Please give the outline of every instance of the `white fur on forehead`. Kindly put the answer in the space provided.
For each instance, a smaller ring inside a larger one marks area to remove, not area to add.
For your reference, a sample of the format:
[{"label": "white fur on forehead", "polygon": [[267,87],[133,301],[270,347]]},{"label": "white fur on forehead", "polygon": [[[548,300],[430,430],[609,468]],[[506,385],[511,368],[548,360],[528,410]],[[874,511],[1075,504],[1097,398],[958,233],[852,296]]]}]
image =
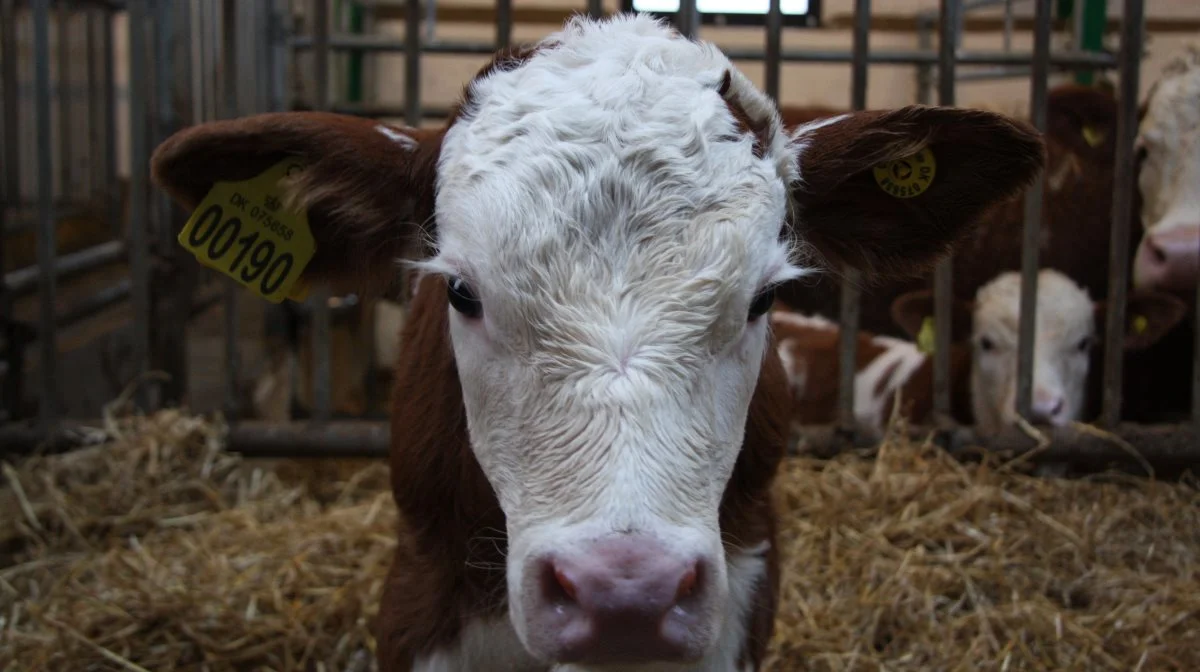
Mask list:
[{"label": "white fur on forehead", "polygon": [[[1087,291],[1061,272],[1044,268],[1038,273],[1036,331],[1040,337],[1081,338],[1095,332],[1094,305]],[[980,288],[976,294],[975,317],[975,332],[988,329],[990,337],[1003,339],[1006,345],[1015,346],[1019,330],[1021,275],[1016,272],[1006,272]]]},{"label": "white fur on forehead", "polygon": [[[548,36],[530,58],[514,68],[494,70],[471,85],[469,110],[447,131],[439,161],[437,258],[427,264],[433,270],[462,273],[473,279],[485,303],[504,295],[490,315],[502,332],[557,333],[566,341],[590,341],[601,335],[561,331],[589,322],[599,325],[636,322],[662,343],[683,342],[704,331],[721,342],[720,320],[733,330],[732,306],[744,306],[762,285],[796,277],[806,272],[790,264],[791,243],[782,237],[795,161],[775,108],[714,46],[684,39],[664,25],[644,16],[620,16],[603,21],[575,18],[561,32]],[[719,90],[729,72],[727,96],[768,129],[758,156],[753,135],[742,130]],[[661,333],[661,324],[678,325],[679,334]],[[571,314],[587,305],[587,320]],[[611,346],[636,352],[637,343]]]}]

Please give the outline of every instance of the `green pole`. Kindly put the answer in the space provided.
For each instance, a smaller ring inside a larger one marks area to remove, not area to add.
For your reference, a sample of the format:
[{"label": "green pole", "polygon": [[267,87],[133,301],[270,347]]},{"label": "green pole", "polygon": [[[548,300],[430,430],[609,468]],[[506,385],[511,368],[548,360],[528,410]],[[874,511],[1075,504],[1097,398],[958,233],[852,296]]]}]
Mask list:
[{"label": "green pole", "polygon": [[[1082,0],[1083,17],[1082,24],[1082,33],[1079,37],[1079,46],[1081,50],[1097,52],[1102,50],[1103,44],[1103,39],[1107,26],[1107,0]],[[1084,85],[1092,85],[1095,81],[1095,71],[1076,71],[1074,78],[1077,83]]]}]

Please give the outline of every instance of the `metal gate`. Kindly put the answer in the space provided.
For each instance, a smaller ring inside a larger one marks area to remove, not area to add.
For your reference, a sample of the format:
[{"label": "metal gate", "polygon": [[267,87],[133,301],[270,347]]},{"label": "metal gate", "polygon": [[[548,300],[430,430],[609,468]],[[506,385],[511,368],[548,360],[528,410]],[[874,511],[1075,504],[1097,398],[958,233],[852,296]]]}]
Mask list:
[{"label": "metal gate", "polygon": [[[385,455],[388,434],[386,422],[332,418],[331,326],[339,306],[355,305],[356,297],[333,297],[319,288],[301,313],[292,308],[285,318],[312,325],[312,387],[309,419],[275,423],[246,418],[241,374],[247,358],[239,320],[249,299],[232,284],[200,271],[173,241],[186,216],[148,185],[147,162],[153,147],[177,128],[211,119],[286,109],[328,110],[378,118],[400,118],[412,126],[447,116],[448,111],[422,105],[423,55],[486,55],[511,44],[515,17],[512,0],[498,0],[492,10],[495,38],[484,43],[437,39],[433,27],[438,14],[435,0],[373,0],[348,8],[326,0],[62,2],[0,0],[3,9],[4,181],[4,231],[33,227],[38,241],[36,265],[6,271],[0,291],[4,330],[4,411],[10,421],[0,435],[9,446],[78,441],[50,400],[69,379],[57,365],[56,332],[92,304],[64,311],[56,302],[56,284],[104,264],[128,264],[128,277],[88,299],[101,307],[128,300],[131,306],[130,379],[165,370],[169,380],[149,380],[137,389],[145,409],[180,402],[188,388],[188,321],[219,303],[223,312],[223,409],[231,420],[230,447],[252,455]],[[1053,71],[1078,72],[1085,81],[1095,71],[1115,70],[1119,77],[1116,185],[1111,223],[1110,299],[1105,332],[1103,437],[1090,433],[1054,433],[1047,456],[1123,456],[1122,440],[1129,440],[1149,457],[1194,459],[1200,427],[1200,362],[1193,366],[1192,424],[1153,427],[1120,424],[1127,265],[1134,189],[1133,155],[1145,18],[1143,0],[1125,0],[1116,54],[1102,49],[1095,15],[1077,10],[1071,50],[1051,50],[1054,2],[1033,0],[1033,51],[1013,51],[1014,0],[942,0],[940,11],[917,16],[918,44],[907,50],[871,49],[871,1],[856,0],[850,49],[783,49],[785,19],[780,0],[771,0],[760,20],[765,32],[762,48],[725,50],[732,59],[763,63],[766,93],[779,100],[783,63],[845,63],[851,68],[851,108],[865,108],[869,64],[913,65],[921,102],[956,105],[956,81],[1029,76],[1031,123],[1045,131],[1048,75]],[[976,444],[1027,451],[1033,443],[1019,435],[983,443],[949,420],[951,270],[955,261],[949,258],[936,270],[935,433],[945,446],[956,449]],[[799,437],[811,448],[854,446],[853,381],[860,298],[852,271],[842,289],[839,420],[835,426],[804,428]],[[1028,416],[1032,392],[1032,348],[1042,189],[1040,179],[1027,193],[1024,220],[1018,406]],[[391,54],[404,57],[404,105],[381,105],[361,96],[331,97],[331,62],[359,87],[375,59]],[[59,256],[56,224],[76,199],[97,198],[114,235],[99,244]],[[960,47],[967,12],[1003,5],[1004,50],[971,52]],[[128,25],[128,104],[114,96],[114,25],[120,20]],[[120,110],[125,110],[130,164],[125,218],[114,156]],[[22,352],[36,342],[39,354],[34,383],[40,403],[35,423],[23,419],[22,390],[30,382]],[[694,35],[704,22],[695,0],[683,0],[669,16],[683,34]],[[374,18],[385,12],[404,19],[404,39],[370,33]],[[15,300],[33,292],[40,298],[35,322],[27,324],[14,311]],[[59,36],[86,30],[87,55],[81,61]],[[632,0],[615,7],[589,0],[578,10],[599,17],[608,9],[632,9]],[[306,29],[296,31],[296,10],[302,9]],[[293,389],[298,359],[291,353]]]}]

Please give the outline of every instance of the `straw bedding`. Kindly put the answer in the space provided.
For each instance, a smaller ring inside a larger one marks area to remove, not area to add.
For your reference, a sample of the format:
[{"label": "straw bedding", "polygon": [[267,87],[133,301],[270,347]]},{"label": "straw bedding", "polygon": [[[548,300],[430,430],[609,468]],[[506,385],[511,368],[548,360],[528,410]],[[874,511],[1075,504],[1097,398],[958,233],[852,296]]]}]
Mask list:
[{"label": "straw bedding", "polygon": [[[368,670],[374,667],[370,626],[391,552],[395,519],[383,465],[368,463],[252,463],[221,451],[222,425],[172,410],[151,416],[111,419],[101,431],[105,445],[6,465],[0,485],[0,670]],[[1083,481],[1042,481],[990,462],[965,466],[928,446],[893,441],[871,459],[848,455],[833,460],[789,459],[778,486],[785,573],[770,670],[1200,670],[1200,590],[1195,561],[1200,544],[1195,487],[1114,476]]]}]

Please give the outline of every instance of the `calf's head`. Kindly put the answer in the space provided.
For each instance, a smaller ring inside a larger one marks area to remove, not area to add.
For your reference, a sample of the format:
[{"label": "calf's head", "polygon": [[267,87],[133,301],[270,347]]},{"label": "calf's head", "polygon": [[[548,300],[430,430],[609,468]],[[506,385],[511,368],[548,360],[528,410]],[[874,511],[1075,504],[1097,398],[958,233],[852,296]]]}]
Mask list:
[{"label": "calf's head", "polygon": [[1134,284],[1138,287],[1188,293],[1195,289],[1200,271],[1200,47],[1193,47],[1189,54],[1170,66],[1151,91],[1145,106],[1136,145],[1140,169],[1138,178],[1145,232],[1134,261]]},{"label": "calf's head", "polygon": [[[768,347],[767,311],[775,284],[804,275],[820,261],[839,260],[873,274],[925,269],[965,234],[981,211],[1025,187],[1041,167],[1044,149],[1034,131],[992,113],[921,107],[846,115],[784,132],[774,105],[713,46],[685,39],[649,18],[624,16],[602,21],[577,19],[535,46],[501,54],[468,85],[461,105],[443,130],[414,130],[329,114],[285,113],[212,123],[185,130],[164,143],[154,155],[153,177],[182,203],[194,206],[214,181],[244,178],[287,155],[308,165],[291,186],[294,201],[307,209],[319,250],[306,273],[317,279],[396,275],[398,258],[447,278],[450,339],[462,388],[465,407],[472,449],[507,518],[508,610],[523,645],[544,660],[598,662],[696,659],[712,648],[727,619],[735,619],[717,513],[745,437],[748,410]],[[926,191],[910,198],[894,198],[878,186],[872,167],[926,148],[937,158],[936,175]]]},{"label": "calf's head", "polygon": [[[1093,302],[1086,290],[1058,271],[1043,268],[1038,274],[1034,339],[1032,421],[1059,427],[1082,419],[1092,351],[1105,324],[1106,302]],[[965,336],[969,325],[972,353],[970,377],[971,405],[976,427],[981,434],[994,435],[1013,425],[1018,415],[1016,409],[1021,277],[1017,272],[1005,272],[978,290],[974,302],[957,301],[954,310],[956,332]],[[1126,350],[1147,348],[1177,324],[1187,311],[1182,301],[1170,295],[1142,290],[1128,296]],[[892,309],[897,321],[914,335],[922,321],[933,314],[932,294],[923,290],[898,297]]]}]

